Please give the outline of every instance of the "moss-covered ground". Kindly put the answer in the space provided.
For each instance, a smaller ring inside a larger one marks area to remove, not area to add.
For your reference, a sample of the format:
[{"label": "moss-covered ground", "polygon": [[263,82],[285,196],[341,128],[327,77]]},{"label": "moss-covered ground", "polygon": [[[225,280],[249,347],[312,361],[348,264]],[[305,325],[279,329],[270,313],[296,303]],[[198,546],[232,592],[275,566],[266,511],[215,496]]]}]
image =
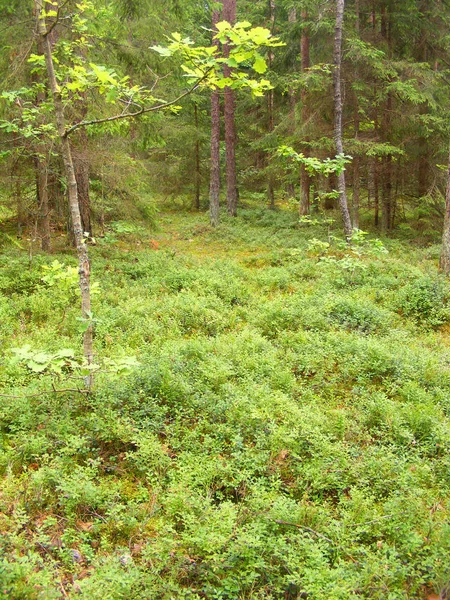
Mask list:
[{"label": "moss-covered ground", "polygon": [[246,209],[215,231],[208,227],[206,215],[161,213],[157,232],[120,222],[92,248],[93,278],[98,284],[93,306],[98,361],[135,357],[140,364],[127,374],[98,373],[92,394],[77,393],[80,382],[67,363],[60,376],[36,372],[10,350],[28,345],[30,352],[52,353],[71,348],[80,353],[81,339],[78,300],[69,279],[43,281],[53,260],[60,261],[59,273],[76,264],[73,252],[61,249],[50,257],[7,246],[0,257],[0,473],[0,596],[11,599],[85,598],[89,600],[198,599],[418,600],[445,596],[450,579],[450,380],[449,285],[437,273],[438,246],[418,247],[411,241],[357,239],[351,250],[330,235],[326,225],[298,225],[290,212]]}]

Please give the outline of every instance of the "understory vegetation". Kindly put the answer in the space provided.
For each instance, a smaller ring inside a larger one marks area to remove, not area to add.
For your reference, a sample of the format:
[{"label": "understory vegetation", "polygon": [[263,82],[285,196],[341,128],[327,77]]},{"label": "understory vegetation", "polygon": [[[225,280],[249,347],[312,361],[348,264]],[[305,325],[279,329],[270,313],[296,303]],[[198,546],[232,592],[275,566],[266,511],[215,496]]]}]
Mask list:
[{"label": "understory vegetation", "polygon": [[162,212],[157,230],[119,221],[92,248],[96,357],[101,365],[92,392],[80,387],[77,366],[83,323],[79,318],[76,259],[72,250],[56,249],[52,256],[7,243],[0,258],[0,396],[1,402],[0,595],[12,599],[86,598],[90,600],[206,599],[410,600],[445,596],[450,576],[450,426],[450,284],[437,272],[438,245],[415,246],[410,240],[375,239],[357,232],[350,247],[320,220],[301,223],[291,211],[246,208],[235,219],[225,217],[219,230],[206,227],[204,214]]}]

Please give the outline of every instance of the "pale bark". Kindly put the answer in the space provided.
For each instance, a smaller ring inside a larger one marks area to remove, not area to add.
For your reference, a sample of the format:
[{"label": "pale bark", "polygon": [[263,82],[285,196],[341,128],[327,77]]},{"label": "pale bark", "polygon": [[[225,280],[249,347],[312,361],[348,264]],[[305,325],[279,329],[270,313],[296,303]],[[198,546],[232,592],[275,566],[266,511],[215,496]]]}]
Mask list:
[{"label": "pale bark", "polygon": [[[345,0],[336,0],[336,23],[335,34],[334,57],[334,94],[335,116],[335,142],[337,154],[344,154],[343,146],[342,123],[343,103],[342,99],[341,78],[342,48],[342,35]],[[352,226],[348,206],[346,188],[345,170],[338,175],[339,204],[342,217],[345,235],[349,240],[352,234]]]},{"label": "pale bark", "polygon": [[[78,190],[70,143],[66,131],[64,108],[60,90],[55,73],[52,49],[47,31],[42,0],[36,0],[38,24],[38,33],[42,41],[48,78],[54,106],[56,123],[67,186],[70,211],[78,256],[79,270],[79,282],[81,293],[81,303],[82,315],[88,322],[88,326],[84,334],[84,355],[89,366],[93,361],[93,330],[91,322],[90,264],[87,245],[83,232],[78,197]],[[92,383],[92,377],[86,377],[85,382],[89,388]]]},{"label": "pale bark", "polygon": [[[359,230],[359,216],[360,194],[360,158],[358,155],[354,157],[353,164],[353,193],[352,197],[353,227]],[[355,97],[354,126],[355,130],[355,140],[357,141],[359,137],[360,124],[358,100],[358,96],[356,92]],[[355,0],[355,27],[358,37],[360,33],[360,0]],[[358,81],[359,77],[358,68],[355,66],[355,81]]]},{"label": "pale bark", "polygon": [[447,177],[447,183],[445,203],[445,212],[441,252],[440,261],[440,268],[446,276],[450,274],[450,153],[449,153]]},{"label": "pale bark", "polygon": [[[210,219],[211,225],[215,227],[219,225],[220,219],[220,96],[218,90],[213,90],[211,97],[211,157],[210,180]],[[218,10],[214,10],[212,17],[213,31],[216,31],[216,26],[220,19],[220,14]],[[213,44],[219,47],[219,42],[213,39]]]}]

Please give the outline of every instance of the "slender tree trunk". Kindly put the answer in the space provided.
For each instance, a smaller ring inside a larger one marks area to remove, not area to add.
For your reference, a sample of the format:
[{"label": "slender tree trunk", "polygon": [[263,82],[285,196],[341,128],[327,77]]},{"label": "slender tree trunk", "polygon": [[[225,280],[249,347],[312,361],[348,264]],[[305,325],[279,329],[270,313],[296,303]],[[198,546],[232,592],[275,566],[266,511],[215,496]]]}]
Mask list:
[{"label": "slender tree trunk", "polygon": [[73,159],[78,191],[78,199],[82,226],[83,233],[92,236],[90,197],[90,169],[89,158],[87,152],[88,140],[86,131],[82,128],[77,134],[77,140],[74,146]]},{"label": "slender tree trunk", "polygon": [[[89,366],[93,361],[93,330],[91,322],[90,264],[86,242],[83,233],[78,196],[77,184],[69,139],[66,135],[66,128],[64,108],[60,90],[55,73],[52,49],[46,27],[45,14],[43,8],[43,0],[36,0],[38,24],[38,32],[42,41],[48,78],[54,106],[56,123],[63,161],[68,192],[69,204],[79,263],[79,282],[81,293],[81,306],[83,318],[87,320],[89,324],[84,334],[84,355]],[[92,384],[92,377],[88,376],[84,381],[89,388]]]},{"label": "slender tree trunk", "polygon": [[[353,218],[353,227],[359,230],[359,216],[360,194],[360,158],[358,154],[358,148],[353,161],[353,194],[352,198]],[[354,129],[355,129],[355,140],[357,143],[359,136],[360,122],[359,113],[358,96],[355,92]],[[360,0],[355,0],[355,28],[358,38],[360,34]],[[355,81],[358,81],[359,77],[358,68],[355,66]]]},{"label": "slender tree trunk", "polygon": [[447,177],[446,199],[445,204],[445,212],[443,232],[442,243],[442,247],[440,261],[440,268],[446,276],[450,274],[450,152],[449,154]]},{"label": "slender tree trunk", "polygon": [[200,145],[199,132],[198,105],[194,102],[194,115],[196,132],[195,153],[195,192],[194,205],[196,210],[200,210],[201,181]]},{"label": "slender tree trunk", "polygon": [[[296,125],[296,109],[297,95],[295,89],[289,89],[289,117],[288,132],[290,136],[294,136]],[[288,182],[286,185],[286,190],[288,197],[294,199],[296,194],[296,188],[294,182]],[[297,11],[296,7],[292,7],[289,11],[288,18],[288,23],[296,23],[297,19]]]},{"label": "slender tree trunk", "polygon": [[[238,200],[237,179],[236,154],[236,144],[237,138],[235,120],[235,112],[236,104],[234,91],[227,86],[224,91],[224,109],[225,131],[226,155],[226,176],[227,198],[227,208],[230,215],[237,216],[237,204]],[[223,5],[223,18],[231,24],[236,23],[236,0],[224,0]],[[228,44],[225,44],[223,50],[225,58],[229,56],[230,49]],[[224,76],[229,78],[231,70],[228,66],[224,66]]]},{"label": "slender tree trunk", "polygon": [[[269,134],[273,132],[275,127],[274,115],[275,109],[275,103],[274,88],[268,91],[267,100],[268,130]],[[274,176],[274,175],[270,167],[270,151],[267,156],[267,162],[269,163],[268,182],[267,194],[268,194],[269,205],[271,209],[275,208]],[[273,35],[275,23],[275,8],[276,10],[275,0],[269,0],[269,11],[270,29]],[[268,57],[268,66],[271,70],[273,63],[274,55],[272,50],[269,50]]]},{"label": "slender tree trunk", "polygon": [[[211,157],[210,180],[210,222],[213,227],[218,227],[220,220],[220,97],[219,92],[216,88],[211,95]],[[216,32],[216,26],[220,19],[220,14],[218,10],[214,10],[212,17],[213,32]],[[216,40],[213,40],[213,44],[218,48],[220,43]]]},{"label": "slender tree trunk", "polygon": [[[345,0],[336,0],[336,22],[335,35],[334,58],[334,94],[335,116],[335,142],[337,154],[343,154],[342,119],[343,108],[341,82],[342,44],[342,35]],[[343,221],[344,231],[348,241],[352,234],[352,226],[348,206],[346,189],[345,170],[338,175],[339,203]]]},{"label": "slender tree trunk", "polygon": [[50,225],[50,215],[48,189],[48,159],[46,149],[42,148],[41,152],[36,158],[36,185],[38,209],[38,234],[41,239],[41,247],[43,251],[50,252],[51,248]]},{"label": "slender tree trunk", "polygon": [[375,211],[374,216],[374,223],[376,227],[379,227],[379,187],[378,166],[378,162],[376,158],[374,160],[374,207]]},{"label": "slender tree trunk", "polygon": [[[310,193],[311,183],[310,178],[303,164],[300,168],[300,198],[299,213],[301,217],[310,214]],[[302,24],[302,28],[300,44],[301,48],[301,71],[303,75],[310,66],[310,41],[308,28],[305,25],[308,19],[308,11],[302,10],[301,14]],[[308,126],[309,112],[309,108],[307,100],[307,93],[305,88],[302,88],[301,95],[301,105],[302,123],[303,131]],[[305,158],[309,156],[309,149],[307,146],[304,151]],[[304,136],[305,141],[308,141],[308,136]]]},{"label": "slender tree trunk", "polygon": [[[38,235],[41,240],[41,247],[43,251],[48,252],[51,250],[50,219],[50,215],[48,185],[49,157],[48,149],[45,143],[39,143],[35,159],[36,179],[37,220],[37,227]],[[40,88],[36,95],[36,101],[37,105],[41,104],[45,101],[46,93],[44,89]],[[40,56],[44,53],[42,39],[38,37],[36,43],[37,52]],[[43,83],[39,80],[40,75],[34,73],[32,77],[35,83]],[[35,4],[34,10],[37,17],[37,5]]]},{"label": "slender tree trunk", "polygon": [[384,159],[383,178],[382,201],[382,229],[384,233],[388,232],[391,228],[392,212],[392,156],[388,156]]}]

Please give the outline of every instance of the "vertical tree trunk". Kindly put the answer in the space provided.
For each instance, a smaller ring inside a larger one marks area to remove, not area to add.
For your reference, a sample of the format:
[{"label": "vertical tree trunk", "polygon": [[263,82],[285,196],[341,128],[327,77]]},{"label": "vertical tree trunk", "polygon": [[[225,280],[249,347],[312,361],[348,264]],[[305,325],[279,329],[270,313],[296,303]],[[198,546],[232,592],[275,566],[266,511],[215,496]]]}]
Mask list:
[{"label": "vertical tree trunk", "polygon": [[385,233],[391,229],[392,211],[392,156],[387,156],[383,161],[384,165],[383,172],[382,203],[382,231]]},{"label": "vertical tree trunk", "polygon": [[[274,122],[274,103],[275,99],[274,92],[274,88],[268,91],[267,100],[268,130],[269,134],[273,132],[275,127]],[[270,208],[275,209],[274,175],[269,164],[268,179],[268,186],[267,190],[269,203]],[[275,0],[269,0],[269,11],[270,29],[273,35],[275,22]],[[274,55],[272,50],[269,50],[268,57],[268,66],[270,70],[273,64]],[[270,153],[267,154],[267,162],[270,162]]]},{"label": "vertical tree trunk", "polygon": [[[335,34],[334,57],[334,94],[335,116],[335,142],[337,154],[343,154],[342,122],[343,104],[342,100],[341,79],[342,47],[342,35],[345,0],[336,0],[336,23]],[[342,216],[345,236],[349,240],[352,234],[352,226],[348,206],[346,190],[345,170],[338,175],[339,204]]]},{"label": "vertical tree trunk", "polygon": [[[210,222],[213,227],[218,227],[220,220],[220,97],[219,92],[216,88],[211,95],[211,157],[210,180]],[[218,10],[213,10],[212,19],[213,32],[216,32],[216,26],[220,19],[220,14]],[[213,40],[213,44],[218,48],[220,43],[216,40]]]},{"label": "vertical tree trunk", "polygon": [[87,154],[87,150],[88,140],[86,131],[82,128],[77,134],[77,139],[73,154],[73,159],[78,191],[78,198],[82,227],[83,233],[92,236],[90,199],[90,171],[89,158]]},{"label": "vertical tree trunk", "polygon": [[[290,136],[294,136],[296,125],[296,109],[297,95],[295,89],[289,89],[289,104],[290,108],[289,113],[289,119],[288,132]],[[286,190],[288,197],[294,199],[296,194],[295,183],[290,181],[286,186]],[[296,7],[292,7],[289,11],[288,18],[288,23],[296,23],[297,19],[297,11]]]},{"label": "vertical tree trunk", "polygon": [[[224,109],[225,131],[226,155],[226,176],[227,198],[227,208],[230,215],[237,216],[237,204],[238,200],[237,179],[236,154],[236,143],[235,106],[235,92],[227,86],[224,91]],[[236,23],[236,0],[224,0],[223,5],[223,19],[232,24]],[[230,49],[227,43],[223,49],[225,58],[229,56]],[[228,66],[224,66],[224,76],[229,78],[231,70]]]},{"label": "vertical tree trunk", "polygon": [[[38,234],[41,240],[41,247],[43,251],[49,252],[51,248],[50,223],[50,215],[48,185],[48,161],[49,163],[48,149],[44,143],[39,143],[35,159],[36,179],[37,220],[37,228]],[[46,93],[42,88],[36,93],[36,102],[38,106],[45,101]],[[42,41],[38,36],[36,43],[37,51],[40,56],[44,53]],[[34,72],[33,77],[34,82],[39,84],[39,75]],[[37,2],[34,7],[35,16],[37,17],[38,13]]]},{"label": "vertical tree trunk", "polygon": [[[78,257],[79,269],[79,282],[81,293],[81,306],[83,318],[88,321],[88,326],[84,334],[84,355],[89,366],[93,361],[93,330],[91,322],[90,265],[87,247],[83,232],[78,197],[78,190],[70,143],[65,131],[66,127],[63,101],[55,73],[51,43],[47,34],[45,14],[43,7],[43,0],[36,0],[38,26],[38,33],[43,45],[47,73],[54,106],[56,123],[67,185],[70,210]],[[89,388],[92,384],[92,377],[88,376],[84,381]]]},{"label": "vertical tree trunk", "polygon": [[374,158],[374,207],[375,211],[374,216],[374,223],[376,227],[379,227],[379,187],[378,166],[378,162],[376,158]]},{"label": "vertical tree trunk", "polygon": [[446,276],[450,274],[450,152],[449,154],[447,177],[447,183],[445,205],[445,212],[441,252],[440,261],[440,268]]},{"label": "vertical tree trunk", "polygon": [[43,251],[50,252],[51,248],[50,225],[50,215],[48,189],[48,161],[46,149],[42,147],[41,151],[43,154],[39,153],[35,160],[36,168],[36,186],[38,209],[38,233],[41,239],[41,247]]},{"label": "vertical tree trunk", "polygon": [[196,103],[194,103],[194,115],[196,132],[195,153],[195,192],[194,205],[196,210],[200,210],[201,175],[200,164],[200,147],[199,130],[198,107]]},{"label": "vertical tree trunk", "polygon": [[[360,194],[360,160],[357,149],[357,154],[354,158],[353,163],[353,194],[352,198],[353,218],[353,227],[359,230],[359,216]],[[358,100],[358,96],[355,92],[355,104],[354,119],[355,139],[358,142],[360,125]],[[360,35],[360,4],[359,0],[355,0],[355,29],[359,38]],[[355,69],[355,81],[358,81],[359,77],[357,66]]]},{"label": "vertical tree trunk", "polygon": [[[310,178],[303,164],[300,168],[300,198],[299,213],[301,217],[310,213],[310,189],[311,185]],[[304,25],[308,18],[308,12],[303,9],[301,13],[302,25],[302,30],[300,43],[301,49],[301,71],[303,75],[310,66],[310,41],[308,28]],[[304,131],[308,124],[309,112],[309,108],[307,102],[307,95],[306,90],[303,86],[301,93],[302,126]],[[304,151],[304,155],[308,158],[309,154],[308,146]],[[308,140],[307,136],[304,136],[305,140]]]}]

